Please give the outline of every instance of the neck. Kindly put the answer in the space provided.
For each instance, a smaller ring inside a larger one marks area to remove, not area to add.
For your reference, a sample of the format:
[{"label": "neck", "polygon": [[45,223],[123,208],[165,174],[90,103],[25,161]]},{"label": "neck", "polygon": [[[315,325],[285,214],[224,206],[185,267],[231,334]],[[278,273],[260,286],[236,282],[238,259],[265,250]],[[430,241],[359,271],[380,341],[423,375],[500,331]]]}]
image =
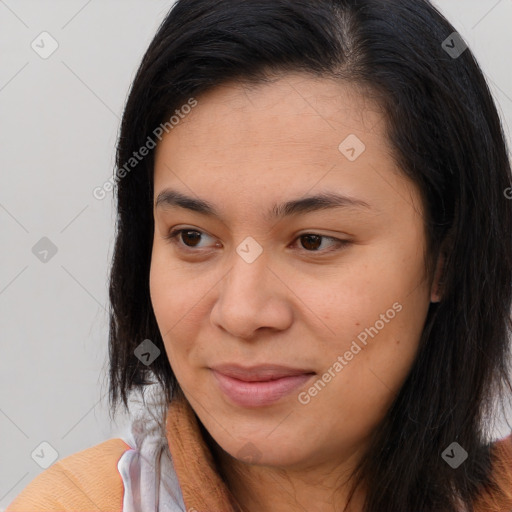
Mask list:
[{"label": "neck", "polygon": [[333,464],[321,464],[290,468],[278,468],[270,466],[247,464],[236,459],[223,450],[209,435],[208,444],[219,468],[219,472],[237,503],[239,512],[258,512],[272,510],[272,512],[295,512],[299,510],[321,512],[362,512],[365,494],[360,485],[353,493],[353,485],[349,475],[360,455],[355,453],[342,463]]}]

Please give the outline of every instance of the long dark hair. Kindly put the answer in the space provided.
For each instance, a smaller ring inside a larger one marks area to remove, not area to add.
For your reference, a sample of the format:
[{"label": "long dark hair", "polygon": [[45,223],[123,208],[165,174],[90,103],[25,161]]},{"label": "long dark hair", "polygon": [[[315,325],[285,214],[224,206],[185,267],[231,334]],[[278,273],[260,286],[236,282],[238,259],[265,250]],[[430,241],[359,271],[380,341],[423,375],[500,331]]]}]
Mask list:
[{"label": "long dark hair", "polygon": [[[228,80],[257,84],[291,70],[348,82],[377,98],[387,114],[387,131],[393,155],[403,172],[419,186],[426,209],[425,224],[428,241],[429,273],[439,253],[443,256],[442,301],[430,305],[417,356],[408,377],[371,442],[370,449],[353,475],[368,488],[365,512],[454,511],[463,503],[470,512],[481,489],[492,488],[490,438],[497,400],[512,390],[509,374],[512,276],[512,203],[506,196],[512,178],[502,126],[487,83],[470,49],[464,49],[454,27],[426,0],[178,0],[163,22],[148,49],[133,82],[122,121],[116,160],[117,231],[110,282],[111,315],[109,348],[110,362],[110,403],[114,411],[121,400],[126,408],[130,391],[143,388],[153,375],[164,388],[168,404],[179,387],[166,356],[158,358],[148,367],[133,352],[147,338],[166,354],[150,300],[149,278],[153,233],[153,152],[127,167],[133,153],[156,137],[158,127],[195,96]],[[455,441],[469,454],[467,460],[455,470],[440,455]]]}]

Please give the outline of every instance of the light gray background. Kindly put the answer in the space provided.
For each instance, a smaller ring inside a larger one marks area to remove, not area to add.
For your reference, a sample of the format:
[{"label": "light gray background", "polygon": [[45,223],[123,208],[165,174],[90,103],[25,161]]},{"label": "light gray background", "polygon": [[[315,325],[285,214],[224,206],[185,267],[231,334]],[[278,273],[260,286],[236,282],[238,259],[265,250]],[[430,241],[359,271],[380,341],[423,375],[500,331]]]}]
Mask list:
[{"label": "light gray background", "polygon": [[[4,508],[42,469],[30,456],[43,440],[50,443],[61,458],[120,434],[126,423],[126,417],[111,425],[107,411],[107,273],[113,245],[114,221],[112,196],[99,201],[91,193],[112,175],[116,137],[127,92],[141,58],[155,32],[173,2],[169,0],[0,0],[0,232],[3,240],[0,255],[0,317],[1,347],[0,370],[0,509]],[[509,141],[512,122],[512,0],[440,0],[436,3],[471,47],[484,70],[500,110]],[[30,46],[43,30],[49,32],[60,47],[44,60]],[[47,237],[57,246],[58,252],[44,264],[31,251],[40,238]]]}]

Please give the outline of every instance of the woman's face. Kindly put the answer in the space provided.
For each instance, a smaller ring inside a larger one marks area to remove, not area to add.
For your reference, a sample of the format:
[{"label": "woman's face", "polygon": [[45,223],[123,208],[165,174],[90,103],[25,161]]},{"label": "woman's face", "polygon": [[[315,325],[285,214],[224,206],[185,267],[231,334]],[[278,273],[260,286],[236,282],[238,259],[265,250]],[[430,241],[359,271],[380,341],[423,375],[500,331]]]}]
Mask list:
[{"label": "woman's face", "polygon": [[[377,107],[350,85],[300,74],[288,74],[273,82],[248,89],[236,84],[225,85],[197,97],[197,102],[161,140],[156,150],[154,179],[155,227],[150,280],[152,302],[169,361],[184,394],[204,426],[223,449],[237,459],[260,464],[294,468],[340,459],[355,458],[394,400],[413,362],[431,298],[431,282],[426,276],[424,257],[426,246],[423,211],[418,189],[396,168],[386,136],[384,118]],[[186,230],[168,240],[168,235],[176,229]],[[177,202],[176,193],[191,199]],[[195,202],[208,203],[209,211]]]}]

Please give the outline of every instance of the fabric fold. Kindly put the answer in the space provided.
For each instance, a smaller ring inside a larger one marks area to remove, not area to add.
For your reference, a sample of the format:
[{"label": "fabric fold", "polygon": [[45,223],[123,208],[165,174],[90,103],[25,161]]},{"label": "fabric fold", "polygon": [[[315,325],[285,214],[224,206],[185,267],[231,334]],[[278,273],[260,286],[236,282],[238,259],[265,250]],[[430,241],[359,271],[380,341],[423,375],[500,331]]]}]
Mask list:
[{"label": "fabric fold", "polygon": [[172,402],[169,408],[166,424],[166,433],[170,449],[180,484],[184,501],[188,512],[238,512],[239,508],[234,505],[235,501],[232,495],[218,473],[213,457],[201,433],[198,420],[192,408],[184,396],[180,393]]},{"label": "fabric fold", "polygon": [[166,412],[158,398],[145,404],[143,408],[133,415],[130,432],[121,438],[132,448],[124,453],[118,462],[117,468],[123,480],[125,490],[123,498],[123,512],[145,512],[149,511],[170,512],[187,512],[183,499],[180,486],[169,448],[168,440],[165,434],[164,423]]}]

